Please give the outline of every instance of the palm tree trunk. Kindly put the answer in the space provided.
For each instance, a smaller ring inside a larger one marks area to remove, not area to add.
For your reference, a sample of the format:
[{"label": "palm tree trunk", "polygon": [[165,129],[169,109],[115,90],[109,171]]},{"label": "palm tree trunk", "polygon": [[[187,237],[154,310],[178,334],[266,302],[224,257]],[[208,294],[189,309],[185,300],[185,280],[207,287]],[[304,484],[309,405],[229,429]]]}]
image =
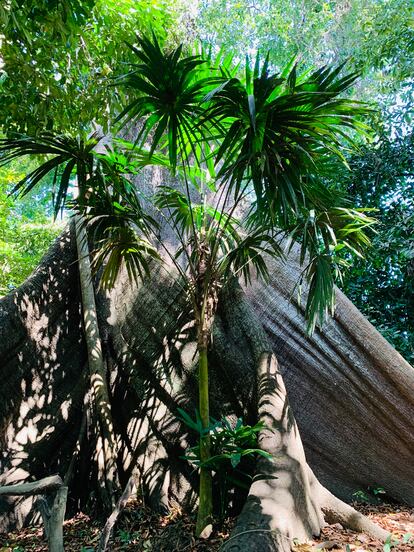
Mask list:
[{"label": "palm tree trunk", "polygon": [[[212,510],[212,480],[210,471],[204,467],[200,467],[199,505],[196,528],[196,535],[198,536],[209,537],[204,530],[211,524]],[[208,427],[210,422],[209,408],[208,362],[206,340],[202,340],[203,342],[199,347],[199,408],[202,425],[204,429]],[[200,458],[201,462],[207,461],[210,456],[210,439],[209,435],[201,436],[200,443]]]},{"label": "palm tree trunk", "polygon": [[92,277],[88,244],[86,231],[81,218],[77,216],[75,220],[75,229],[78,259],[85,338],[87,349],[91,387],[98,427],[96,449],[96,458],[98,469],[99,486],[104,509],[112,509],[114,501],[113,493],[116,476],[116,449],[114,437],[112,417],[108,391],[106,370],[102,352],[102,348],[96,310],[95,295]]}]

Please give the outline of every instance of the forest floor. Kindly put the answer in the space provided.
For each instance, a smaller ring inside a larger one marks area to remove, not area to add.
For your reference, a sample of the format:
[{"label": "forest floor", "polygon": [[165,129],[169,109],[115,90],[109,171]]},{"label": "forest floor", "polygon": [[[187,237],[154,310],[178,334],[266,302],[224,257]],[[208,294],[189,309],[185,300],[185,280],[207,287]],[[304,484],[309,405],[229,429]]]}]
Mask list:
[{"label": "forest floor", "polygon": [[[199,541],[194,538],[194,519],[177,511],[173,512],[167,516],[159,516],[135,500],[130,502],[121,515],[109,550],[119,552],[218,552],[221,545],[228,537],[234,520],[228,519],[221,531],[216,531],[208,541]],[[366,535],[343,529],[339,524],[327,525],[319,539],[305,544],[297,545],[292,549],[296,552],[320,552],[324,550],[338,549],[350,552],[380,551],[385,552],[414,552],[414,508],[392,504],[365,505],[359,503],[353,506],[393,534],[393,539],[388,546],[372,539]],[[101,526],[85,515],[81,514],[66,521],[64,527],[65,552],[94,552],[97,548],[101,530]],[[0,535],[0,552],[46,552],[47,548],[40,529],[31,527],[5,536]]]}]

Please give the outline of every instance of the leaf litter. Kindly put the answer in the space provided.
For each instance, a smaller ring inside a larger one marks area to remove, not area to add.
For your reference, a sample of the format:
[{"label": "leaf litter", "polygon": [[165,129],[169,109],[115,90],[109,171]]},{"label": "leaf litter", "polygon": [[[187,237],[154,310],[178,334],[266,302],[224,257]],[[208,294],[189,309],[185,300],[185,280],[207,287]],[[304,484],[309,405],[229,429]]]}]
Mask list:
[{"label": "leaf litter", "polygon": [[[207,541],[199,540],[194,538],[195,517],[176,509],[164,516],[156,513],[144,505],[140,499],[133,499],[121,514],[108,550],[116,552],[218,552],[222,544],[229,538],[235,519],[230,518],[226,520],[220,530],[216,529]],[[414,509],[404,505],[386,504],[369,505],[358,503],[352,505],[392,534],[392,540],[386,545],[366,535],[345,529],[339,524],[326,525],[319,538],[306,543],[293,546],[293,552],[320,552],[324,550],[342,550],[346,552],[414,552]],[[64,530],[65,552],[96,552],[103,524],[93,520],[87,515],[81,513],[64,522]],[[0,552],[47,552],[47,545],[41,527],[31,527],[0,536]]]}]

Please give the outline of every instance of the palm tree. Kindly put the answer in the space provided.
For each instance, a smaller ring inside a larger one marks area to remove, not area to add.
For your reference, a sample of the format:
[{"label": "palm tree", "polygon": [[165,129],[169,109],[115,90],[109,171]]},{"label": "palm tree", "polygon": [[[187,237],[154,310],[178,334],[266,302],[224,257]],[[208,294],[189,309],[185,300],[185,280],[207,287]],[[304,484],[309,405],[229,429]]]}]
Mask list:
[{"label": "palm tree", "polygon": [[[334,308],[334,282],[352,253],[360,255],[369,242],[364,230],[374,222],[361,211],[351,209],[339,192],[326,186],[324,176],[332,156],[343,158],[344,149],[354,146],[353,135],[366,131],[359,119],[366,111],[365,107],[341,96],[357,78],[356,73],[340,77],[341,67],[328,67],[298,76],[296,65],[292,62],[279,74],[272,73],[267,58],[262,65],[258,56],[252,72],[247,59],[244,77],[231,64],[231,59],[213,60],[196,55],[185,56],[181,47],[165,53],[154,36],[138,39],[138,46],[131,46],[138,60],[129,73],[119,78],[116,85],[128,88],[130,101],[117,118],[125,124],[134,122],[139,129],[134,144],[119,143],[128,150],[128,157],[114,152],[101,155],[95,153],[96,137],[83,141],[46,134],[37,138],[7,139],[0,143],[2,162],[24,155],[37,154],[50,156],[41,166],[16,185],[15,192],[27,192],[50,171],[54,171],[57,185],[56,212],[65,204],[72,176],[76,171],[79,193],[75,208],[87,222],[95,243],[92,266],[95,271],[102,266],[102,285],[107,288],[113,286],[123,263],[134,280],[150,272],[149,258],[159,258],[157,248],[163,248],[176,267],[192,307],[197,332],[199,408],[203,429],[200,439],[200,483],[196,535],[201,535],[210,524],[212,513],[212,493],[211,476],[206,464],[210,456],[209,427],[208,356],[212,327],[222,288],[240,275],[249,283],[253,274],[266,279],[268,258],[282,255],[295,241],[300,243],[304,277],[311,285],[306,307],[310,331]],[[182,182],[182,190],[163,186],[149,199],[175,231],[180,246],[175,254],[155,239],[155,221],[145,212],[139,193],[125,176],[150,164],[157,164],[172,171]],[[102,416],[107,422],[106,433],[111,439],[112,427],[104,410],[109,404],[103,371],[98,388],[104,394]],[[78,238],[79,259],[89,259],[89,253],[81,249],[86,240]],[[86,228],[78,223],[78,235]],[[85,285],[90,275],[85,267]],[[99,348],[95,334],[93,343]]]},{"label": "palm tree", "polygon": [[[93,135],[86,139],[78,137],[62,136],[48,132],[35,137],[4,138],[0,140],[0,166],[25,156],[35,156],[44,161],[15,185],[11,193],[25,195],[45,177],[52,172],[55,216],[66,207],[75,208],[78,212],[80,206],[85,206],[92,190],[98,190],[105,179],[110,179],[113,184],[113,194],[107,200],[116,212],[116,190],[122,189],[122,196],[126,199],[129,185],[117,170],[119,160],[106,156],[99,156],[95,150],[99,141],[98,135]],[[97,434],[96,455],[102,503],[105,510],[109,510],[114,502],[114,492],[116,484],[116,452],[106,370],[103,355],[97,316],[91,262],[85,223],[81,215],[76,215],[74,223],[79,267],[85,340],[87,346],[91,393],[94,400],[97,419],[96,430]],[[140,249],[128,256],[128,265],[132,267],[134,258],[139,267],[145,266],[147,256],[152,250],[144,245],[144,240],[134,236],[135,247]],[[129,227],[125,233],[118,227],[118,253],[115,246],[115,236],[111,235],[111,255],[122,255],[126,258],[124,249],[126,236],[132,234]],[[104,276],[110,280],[110,262],[104,272]],[[134,204],[134,216],[137,221],[138,205]],[[106,259],[105,251],[101,250],[99,259]],[[101,221],[99,226],[103,232],[104,221]],[[144,222],[152,223],[149,219],[144,217]],[[77,197],[76,202],[72,201],[74,193]]]},{"label": "palm tree", "polygon": [[[296,65],[291,64],[280,74],[271,74],[267,59],[261,67],[259,56],[252,72],[247,61],[244,79],[227,63],[218,67],[199,56],[184,57],[181,47],[169,52],[163,51],[154,37],[138,39],[138,46],[131,46],[139,61],[129,73],[118,79],[118,85],[128,88],[131,100],[117,120],[139,124],[140,129],[129,152],[137,167],[160,164],[179,176],[183,183],[183,190],[163,186],[154,194],[154,204],[176,233],[180,246],[176,255],[166,250],[178,270],[192,306],[197,333],[199,400],[199,407],[203,430],[200,440],[200,475],[199,504],[196,533],[200,536],[210,524],[212,513],[212,492],[210,472],[205,466],[210,454],[209,432],[208,351],[221,288],[241,274],[249,282],[253,272],[262,278],[267,278],[267,258],[282,255],[281,238],[288,238],[287,250],[295,239],[301,243],[301,259],[304,265],[303,277],[311,283],[306,308],[310,331],[334,308],[334,281],[346,264],[349,252],[360,255],[370,241],[363,230],[374,222],[361,211],[351,209],[338,191],[325,187],[323,176],[332,155],[343,158],[344,147],[353,147],[352,134],[364,132],[366,127],[358,120],[365,112],[365,107],[341,96],[357,78],[356,74],[340,77],[341,67],[328,67],[297,77]],[[109,238],[119,223],[133,225],[134,216],[128,213],[127,218],[118,217],[105,242],[106,256],[117,244]],[[122,260],[120,255],[111,267],[111,277],[105,284],[113,285]],[[96,220],[92,214],[88,222],[93,226]]]}]

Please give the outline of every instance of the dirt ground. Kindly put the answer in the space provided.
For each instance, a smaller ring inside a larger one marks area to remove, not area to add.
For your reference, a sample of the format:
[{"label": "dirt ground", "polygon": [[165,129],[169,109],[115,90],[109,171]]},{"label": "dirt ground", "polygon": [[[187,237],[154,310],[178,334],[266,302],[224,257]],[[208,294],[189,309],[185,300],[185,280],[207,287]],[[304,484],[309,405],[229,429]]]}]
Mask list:
[{"label": "dirt ground", "polygon": [[[221,530],[216,530],[208,541],[197,541],[194,537],[194,519],[177,511],[163,517],[153,513],[141,503],[135,500],[130,502],[120,518],[110,545],[110,551],[141,552],[217,552],[224,540],[228,537],[234,522],[232,519],[227,520]],[[292,549],[296,552],[309,552],[336,549],[351,552],[381,551],[386,552],[403,552],[414,551],[414,509],[401,505],[381,504],[375,505],[353,504],[361,511],[387,530],[393,535],[391,541],[385,544],[373,540],[366,535],[343,529],[339,524],[327,525],[318,539],[305,544],[298,544]],[[100,525],[85,515],[80,514],[66,522],[64,526],[65,552],[94,552],[97,548],[100,535]],[[31,527],[15,533],[0,536],[0,552],[46,552],[47,548],[40,528]]]}]

